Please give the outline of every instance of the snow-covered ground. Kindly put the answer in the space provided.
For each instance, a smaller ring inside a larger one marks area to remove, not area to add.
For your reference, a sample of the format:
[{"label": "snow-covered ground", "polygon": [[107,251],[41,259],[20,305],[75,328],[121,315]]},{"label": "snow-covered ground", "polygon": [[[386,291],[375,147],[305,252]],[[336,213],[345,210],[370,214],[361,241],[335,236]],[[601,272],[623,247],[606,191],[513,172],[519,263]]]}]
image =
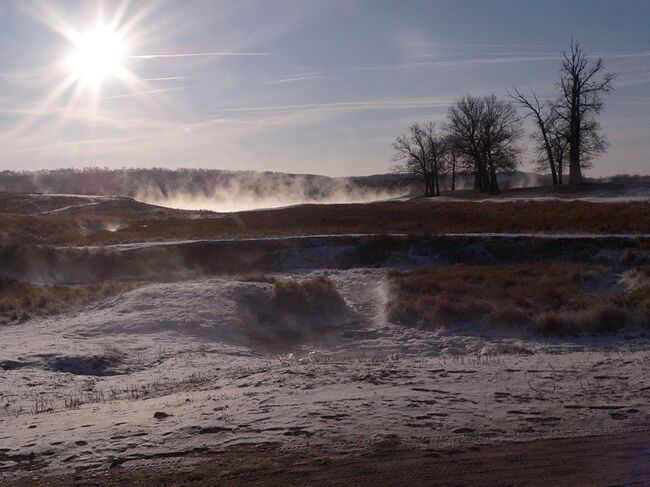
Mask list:
[{"label": "snow-covered ground", "polygon": [[[593,203],[622,203],[645,202],[650,202],[650,195],[646,194],[641,195],[623,196],[597,195],[589,196],[570,195],[568,196],[513,196],[485,198],[469,198],[466,200],[479,203],[483,202],[498,203],[524,202],[565,201],[577,201]],[[442,196],[428,199],[434,202],[452,202],[463,201],[463,198]]]},{"label": "snow-covered ground", "polygon": [[[387,296],[383,269],[353,269],[326,273],[345,303],[323,291],[321,308],[300,306],[301,287],[291,289],[296,302],[284,313],[278,289],[270,280],[244,281],[213,279],[149,285],[74,314],[38,320],[3,329],[0,350],[0,480],[29,475],[28,468],[45,471],[105,468],[132,460],[224,448],[239,443],[277,442],[280,449],[314,445],[344,451],[358,450],[378,442],[395,441],[427,448],[443,448],[466,444],[644,429],[650,419],[650,339],[636,333],[607,338],[559,339],[499,335],[487,330],[417,330],[387,323],[384,313]],[[308,281],[320,273],[273,277]]]}]

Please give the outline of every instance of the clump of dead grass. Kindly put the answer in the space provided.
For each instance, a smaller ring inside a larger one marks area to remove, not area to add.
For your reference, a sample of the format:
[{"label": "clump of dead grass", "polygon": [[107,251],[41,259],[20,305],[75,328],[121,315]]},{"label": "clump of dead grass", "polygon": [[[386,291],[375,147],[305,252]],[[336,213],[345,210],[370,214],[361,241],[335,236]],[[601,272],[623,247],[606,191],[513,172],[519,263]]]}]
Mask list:
[{"label": "clump of dead grass", "polygon": [[134,282],[112,281],[88,284],[62,285],[37,284],[18,280],[0,274],[0,323],[25,321],[33,316],[42,316],[56,314],[76,309],[89,303],[122,293],[142,285],[142,282]]},{"label": "clump of dead grass", "polygon": [[333,313],[339,313],[347,309],[347,305],[339,293],[334,283],[326,276],[321,275],[300,281],[289,279],[279,280],[274,283],[272,299],[274,306],[286,313],[294,314],[298,316],[309,315],[329,315]]},{"label": "clump of dead grass", "polygon": [[540,262],[533,264],[488,266],[453,265],[424,268],[402,273],[393,271],[388,274],[390,293],[387,308],[388,317],[394,322],[424,328],[446,327],[460,325],[479,325],[491,328],[528,330],[547,335],[568,335],[613,333],[633,323],[650,327],[650,291],[639,289],[627,294],[621,290],[603,288],[605,269],[595,265]]},{"label": "clump of dead grass", "polygon": [[645,327],[650,327],[650,285],[645,285],[632,290],[626,294],[626,303],[632,310],[634,319],[635,319],[638,325]]},{"label": "clump of dead grass", "polygon": [[632,323],[632,318],[627,310],[622,307],[611,304],[598,304],[591,308],[583,310],[560,312],[544,312],[537,316],[535,323],[535,327],[538,332],[545,335],[571,335],[580,333],[605,334],[614,333],[620,329]]}]

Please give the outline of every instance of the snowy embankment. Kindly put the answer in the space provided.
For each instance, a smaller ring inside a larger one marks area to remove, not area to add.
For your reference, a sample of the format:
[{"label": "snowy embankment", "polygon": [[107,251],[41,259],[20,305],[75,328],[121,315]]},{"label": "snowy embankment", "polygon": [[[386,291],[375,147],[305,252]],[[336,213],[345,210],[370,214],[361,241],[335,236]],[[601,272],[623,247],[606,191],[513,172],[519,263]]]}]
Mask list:
[{"label": "snowy embankment", "polygon": [[282,274],[252,281],[213,279],[154,284],[127,293],[74,314],[32,321],[2,330],[3,342],[0,352],[0,479],[13,479],[46,472],[117,468],[133,462],[184,456],[203,451],[212,451],[243,443],[275,442],[284,449],[311,445],[350,451],[389,441],[433,449],[488,442],[645,429],[650,418],[650,340],[637,331],[606,338],[558,339],[525,338],[484,330],[423,330],[390,324],[385,317],[387,294],[384,269],[351,269],[318,274]]}]

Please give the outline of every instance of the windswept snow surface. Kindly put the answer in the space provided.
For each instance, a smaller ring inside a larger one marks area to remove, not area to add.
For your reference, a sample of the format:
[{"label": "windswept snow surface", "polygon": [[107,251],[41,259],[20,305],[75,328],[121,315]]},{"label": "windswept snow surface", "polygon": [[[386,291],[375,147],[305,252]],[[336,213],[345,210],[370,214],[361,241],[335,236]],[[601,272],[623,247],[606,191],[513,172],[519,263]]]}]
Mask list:
[{"label": "windswept snow surface", "polygon": [[360,450],[387,439],[432,449],[491,442],[645,429],[650,418],[650,339],[640,334],[621,335],[611,338],[545,339],[498,334],[488,330],[422,330],[389,324],[384,315],[387,293],[383,269],[355,269],[322,273],[275,275],[282,283],[299,282],[278,286],[268,279],[253,281],[214,279],[149,285],[71,315],[33,321],[0,330],[0,481],[32,475],[30,468],[42,471],[99,469],[159,455],[177,457],[196,451],[217,451],[235,444],[275,442],[283,449],[308,445],[347,451]]}]

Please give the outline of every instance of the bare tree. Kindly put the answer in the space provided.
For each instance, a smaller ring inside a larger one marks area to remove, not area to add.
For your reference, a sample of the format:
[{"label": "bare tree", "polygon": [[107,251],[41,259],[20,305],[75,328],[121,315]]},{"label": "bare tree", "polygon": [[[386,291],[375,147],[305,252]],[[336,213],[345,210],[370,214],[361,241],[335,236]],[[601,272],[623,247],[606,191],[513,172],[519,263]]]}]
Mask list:
[{"label": "bare tree", "polygon": [[436,196],[440,195],[440,185],[439,181],[445,156],[446,146],[444,138],[437,130],[434,122],[430,122],[424,125],[415,124],[411,126],[408,133],[398,136],[393,144],[394,154],[393,160],[402,163],[394,168],[395,172],[399,173],[423,183],[426,197]]},{"label": "bare tree", "polygon": [[471,170],[474,176],[474,188],[482,192],[488,189],[489,183],[487,173],[481,153],[481,122],[483,115],[483,105],[480,98],[469,95],[466,95],[455,102],[449,109],[447,130],[451,138],[454,142],[454,146],[467,160],[471,161],[472,165]]},{"label": "bare tree", "polygon": [[515,87],[513,87],[513,93],[509,94],[515,103],[524,108],[527,112],[525,118],[532,117],[539,132],[534,138],[537,143],[537,149],[541,148],[546,158],[546,161],[540,160],[538,164],[540,168],[548,168],[551,174],[553,185],[557,185],[561,176],[558,176],[557,164],[555,159],[552,140],[550,132],[553,128],[553,125],[556,121],[556,115],[551,104],[547,102],[541,102],[533,90],[530,98],[527,97]]},{"label": "bare tree", "polygon": [[537,167],[537,172],[546,174],[551,173],[552,175],[551,162],[555,167],[555,177],[553,180],[553,184],[563,185],[564,180],[563,176],[565,172],[569,151],[568,132],[565,124],[562,120],[555,116],[551,116],[545,125],[545,138],[540,130],[533,134],[534,147],[537,157],[534,161]]},{"label": "bare tree", "polygon": [[465,157],[473,162],[473,169],[476,189],[482,192],[500,193],[496,174],[503,171],[512,170],[517,166],[520,150],[516,145],[522,134],[520,119],[513,104],[499,99],[494,95],[479,98],[470,95],[466,95],[456,101],[449,111],[449,121],[446,129],[454,141],[454,145]]},{"label": "bare tree", "polygon": [[[604,143],[604,139],[597,133],[598,127],[595,117],[602,111],[604,104],[600,95],[612,92],[612,82],[615,76],[611,73],[605,73],[603,59],[599,58],[593,63],[589,62],[584,51],[578,42],[572,38],[568,52],[564,52],[564,58],[560,72],[560,100],[555,106],[554,110],[558,117],[564,120],[568,127],[569,157],[569,184],[582,184],[582,159],[585,155],[584,141],[590,137],[594,143],[596,138]],[[591,150],[592,156],[598,152]],[[604,145],[599,143],[602,152]],[[585,135],[591,131],[592,135]]]},{"label": "bare tree", "polygon": [[434,122],[429,122],[424,127],[427,146],[427,152],[429,156],[432,170],[432,175],[434,188],[434,196],[440,196],[440,178],[441,174],[444,170],[444,166],[446,158],[447,146],[445,136],[437,130]]},{"label": "bare tree", "polygon": [[518,157],[521,151],[516,145],[522,134],[522,124],[515,107],[512,103],[499,99],[494,95],[484,97],[485,109],[485,114],[483,122],[483,134],[484,156],[487,161],[490,179],[490,192],[496,193],[500,192],[497,179],[497,172],[514,170],[518,162]]},{"label": "bare tree", "polygon": [[444,140],[446,150],[445,152],[446,156],[444,161],[445,171],[444,171],[450,178],[450,187],[451,191],[455,191],[456,187],[456,181],[457,175],[461,172],[463,161],[463,157],[461,145],[455,140],[452,134],[446,133]]},{"label": "bare tree", "polygon": [[[570,133],[568,124],[562,119],[558,117],[551,117],[548,121],[545,140],[539,132],[534,135],[535,149],[538,155],[536,162],[538,171],[542,173],[550,172],[548,151],[550,146],[552,159],[556,166],[557,182],[560,185],[564,183],[564,176],[569,162],[570,144]],[[580,165],[582,171],[591,167],[594,159],[604,152],[608,144],[600,133],[600,129],[596,121],[592,119],[583,124],[583,133],[581,137],[581,149]]]}]

